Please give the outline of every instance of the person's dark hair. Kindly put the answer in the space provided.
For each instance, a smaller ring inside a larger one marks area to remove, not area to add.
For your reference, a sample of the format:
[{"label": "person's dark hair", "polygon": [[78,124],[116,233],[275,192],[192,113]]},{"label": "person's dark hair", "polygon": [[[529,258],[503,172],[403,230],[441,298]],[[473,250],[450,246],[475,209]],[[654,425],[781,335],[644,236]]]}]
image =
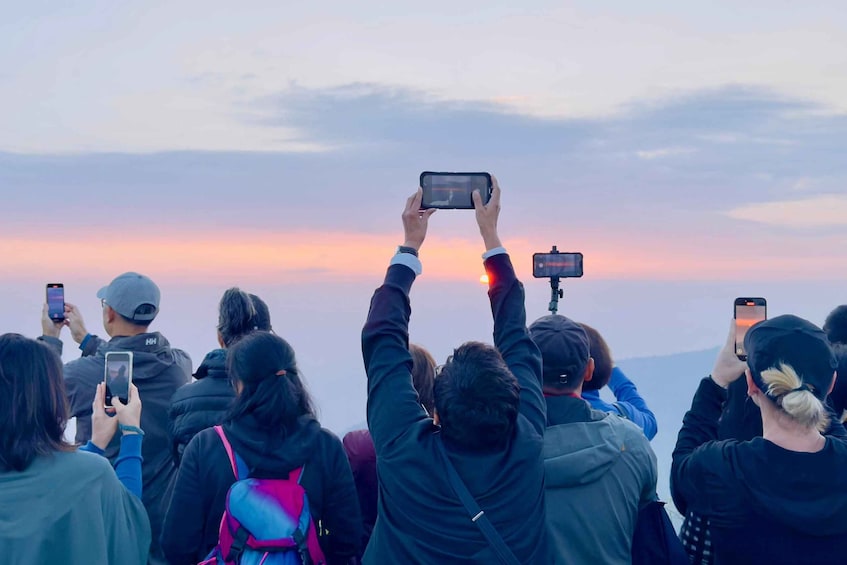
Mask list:
[{"label": "person's dark hair", "polygon": [[228,413],[227,420],[232,422],[250,413],[264,428],[286,432],[291,430],[300,416],[314,414],[312,401],[301,379],[292,347],[284,340],[274,334],[263,331],[255,331],[239,339],[229,351],[227,358],[227,369],[234,386],[240,384],[242,388]]},{"label": "person's dark hair", "polygon": [[829,340],[832,344],[847,344],[847,305],[840,305],[833,310],[827,317],[822,329],[826,333]]},{"label": "person's dark hair", "polygon": [[446,439],[468,450],[485,451],[502,448],[513,435],[519,408],[520,385],[497,350],[493,347],[479,342],[468,342],[459,347],[442,367],[435,380],[434,391],[434,401],[441,427],[441,432]]},{"label": "person's dark hair", "polygon": [[594,328],[584,323],[578,324],[583,328],[589,339],[590,355],[594,360],[595,365],[592,379],[588,381],[583,382],[583,391],[599,390],[607,385],[611,377],[613,366],[613,361],[610,350],[606,342],[600,333]]},{"label": "person's dark hair", "polygon": [[61,361],[56,353],[44,344],[17,334],[5,334],[0,337],[0,470],[24,471],[37,456],[49,455],[57,451],[71,451],[75,448],[63,439],[68,413]]},{"label": "person's dark hair", "polygon": [[433,389],[436,363],[431,354],[424,348],[415,344],[409,344],[409,351],[413,360],[412,375],[413,385],[418,394],[420,402],[430,415],[433,413],[434,404]]},{"label": "person's dark hair", "polygon": [[842,420],[844,415],[845,410],[847,410],[847,344],[838,343],[833,345],[833,350],[838,361],[836,372],[837,376],[834,387],[829,396],[828,401],[833,409],[838,420]]},{"label": "person's dark hair", "polygon": [[217,328],[223,342],[227,348],[232,346],[238,339],[255,330],[270,331],[270,315],[267,305],[257,296],[248,294],[237,287],[233,287],[225,291],[219,305],[219,320]]}]

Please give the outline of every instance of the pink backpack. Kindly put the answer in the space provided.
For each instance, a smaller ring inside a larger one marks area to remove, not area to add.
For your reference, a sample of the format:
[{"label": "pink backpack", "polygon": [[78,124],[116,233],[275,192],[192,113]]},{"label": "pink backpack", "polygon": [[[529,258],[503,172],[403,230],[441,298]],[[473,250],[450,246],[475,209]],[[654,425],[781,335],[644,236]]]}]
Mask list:
[{"label": "pink backpack", "polygon": [[318,541],[317,532],[310,513],[307,494],[300,484],[303,467],[293,470],[286,479],[249,479],[249,470],[244,461],[233,450],[221,426],[214,427],[226,450],[236,481],[228,490],[225,510],[221,522],[218,544],[200,565],[325,565],[326,561]]}]

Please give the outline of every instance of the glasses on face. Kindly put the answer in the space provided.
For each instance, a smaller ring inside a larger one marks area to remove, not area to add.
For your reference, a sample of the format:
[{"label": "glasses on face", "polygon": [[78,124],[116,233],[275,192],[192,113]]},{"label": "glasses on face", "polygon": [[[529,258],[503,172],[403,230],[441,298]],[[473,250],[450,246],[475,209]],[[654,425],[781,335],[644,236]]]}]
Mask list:
[{"label": "glasses on face", "polygon": [[107,305],[106,300],[103,298],[101,298],[101,308],[105,308]]}]

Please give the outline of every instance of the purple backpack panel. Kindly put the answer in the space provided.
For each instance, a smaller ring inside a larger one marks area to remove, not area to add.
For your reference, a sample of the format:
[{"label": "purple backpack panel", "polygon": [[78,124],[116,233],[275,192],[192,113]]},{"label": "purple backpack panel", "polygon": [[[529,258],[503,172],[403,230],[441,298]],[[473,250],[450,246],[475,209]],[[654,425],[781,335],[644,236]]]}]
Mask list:
[{"label": "purple backpack panel", "polygon": [[218,545],[200,565],[324,565],[326,561],[318,541],[317,531],[311,517],[307,494],[300,484],[303,468],[292,470],[287,479],[249,479],[249,471],[245,463],[233,450],[221,426],[214,427],[226,449],[236,481],[228,491],[225,511],[221,522]]}]

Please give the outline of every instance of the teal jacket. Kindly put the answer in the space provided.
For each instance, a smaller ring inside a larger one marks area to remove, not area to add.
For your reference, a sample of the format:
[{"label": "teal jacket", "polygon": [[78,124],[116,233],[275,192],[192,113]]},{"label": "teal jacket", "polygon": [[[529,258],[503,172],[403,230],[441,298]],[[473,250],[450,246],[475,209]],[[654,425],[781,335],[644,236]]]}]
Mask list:
[{"label": "teal jacket", "polygon": [[120,483],[108,460],[92,453],[73,451],[38,457],[24,472],[0,471],[0,561],[5,564],[61,563],[75,565],[109,564],[142,565],[147,563],[151,534],[150,525],[142,502]]},{"label": "teal jacket", "polygon": [[544,437],[545,483],[547,507],[547,527],[556,557],[554,563],[571,565],[594,564],[614,565],[631,563],[631,543],[639,508],[656,497],[657,471],[656,457],[646,437],[638,426],[616,415],[593,410],[585,400],[569,396],[547,397],[547,429]]}]

